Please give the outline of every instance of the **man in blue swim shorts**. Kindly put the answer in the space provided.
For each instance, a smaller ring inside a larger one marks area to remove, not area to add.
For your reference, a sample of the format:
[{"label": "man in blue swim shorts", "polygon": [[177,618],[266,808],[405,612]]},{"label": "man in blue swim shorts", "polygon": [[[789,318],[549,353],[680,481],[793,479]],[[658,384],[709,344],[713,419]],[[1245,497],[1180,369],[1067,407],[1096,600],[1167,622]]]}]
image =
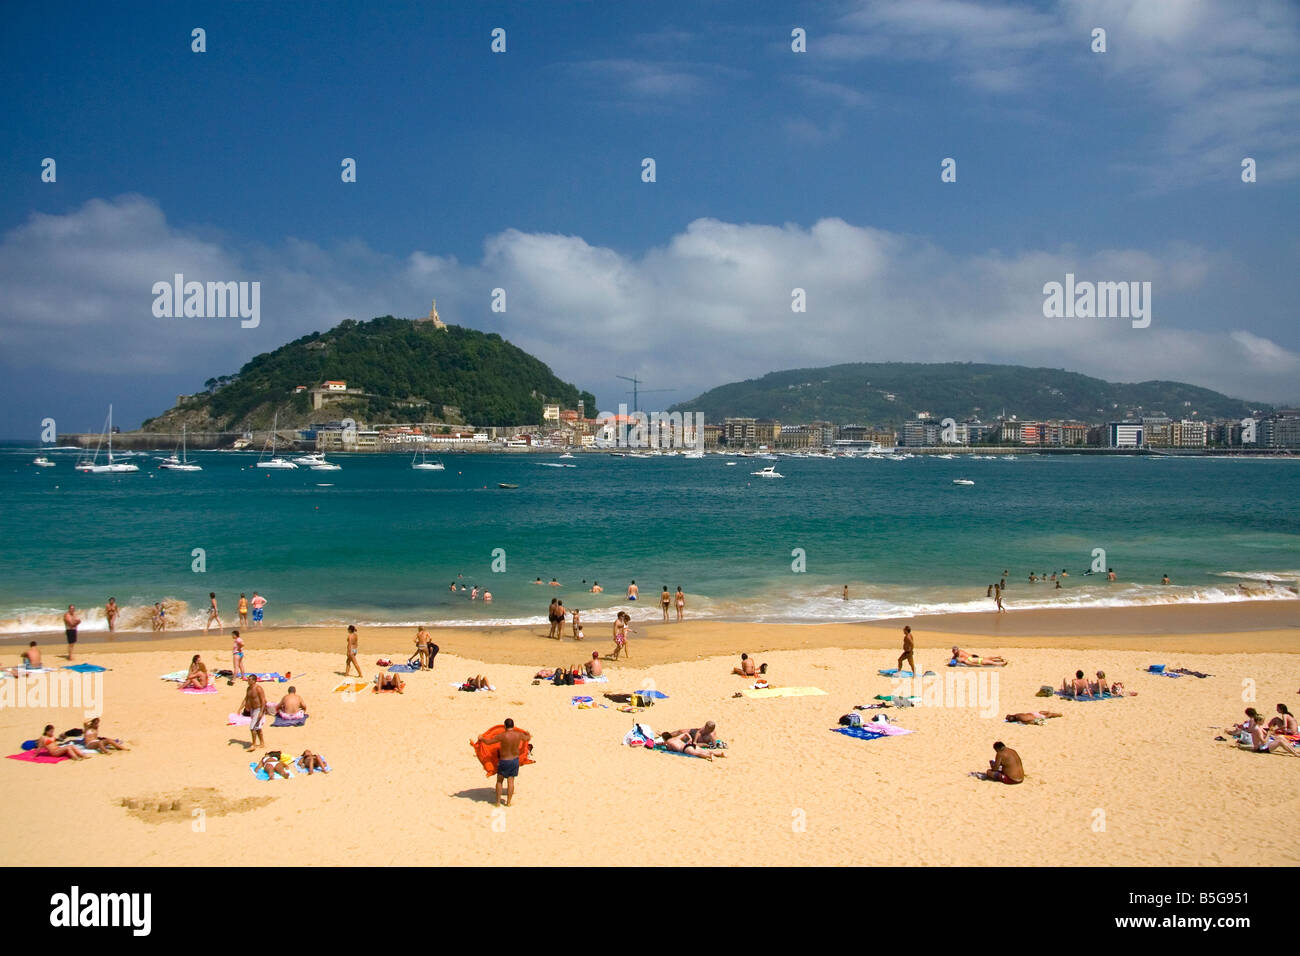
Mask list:
[{"label": "man in blue swim shorts", "polygon": [[479,737],[479,742],[490,744],[499,743],[500,747],[497,765],[496,791],[496,805],[501,806],[502,781],[508,781],[505,807],[510,805],[515,791],[515,780],[518,775],[522,750],[531,737],[529,733],[516,729],[512,719],[508,718],[504,722],[504,729],[502,733],[489,737],[485,735]]}]

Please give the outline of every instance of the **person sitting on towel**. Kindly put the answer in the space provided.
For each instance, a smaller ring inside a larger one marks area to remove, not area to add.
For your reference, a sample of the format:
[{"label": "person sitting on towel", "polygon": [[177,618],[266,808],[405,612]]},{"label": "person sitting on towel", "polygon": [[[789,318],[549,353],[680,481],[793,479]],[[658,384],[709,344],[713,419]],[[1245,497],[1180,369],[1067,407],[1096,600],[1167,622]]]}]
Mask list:
[{"label": "person sitting on towel", "polygon": [[1286,704],[1280,703],[1276,705],[1277,716],[1271,719],[1268,725],[1270,732],[1278,733],[1292,737],[1298,733],[1296,717],[1290,713]]},{"label": "person sitting on towel", "polygon": [[307,717],[307,713],[304,700],[296,691],[295,687],[291,685],[287,693],[277,705],[277,714],[280,718],[290,720]]},{"label": "person sitting on towel", "polygon": [[202,661],[199,654],[194,654],[186,676],[181,688],[206,689],[209,684],[209,676],[206,666]]},{"label": "person sitting on towel", "polygon": [[97,717],[83,723],[84,732],[81,746],[89,750],[96,750],[105,755],[114,750],[124,751],[128,749],[122,743],[119,739],[100,736],[100,726],[101,718]]},{"label": "person sitting on towel", "polygon": [[1093,686],[1094,693],[1100,696],[1124,696],[1125,692],[1122,683],[1117,681],[1108,683],[1104,672],[1099,670],[1096,674],[1097,679]]},{"label": "person sitting on towel", "polygon": [[1283,736],[1271,734],[1268,729],[1260,722],[1255,722],[1250,731],[1249,745],[1242,742],[1241,746],[1248,746],[1252,750],[1259,753],[1273,753],[1284,751],[1294,756],[1300,756],[1300,751]]},{"label": "person sitting on towel", "polygon": [[1000,656],[981,657],[958,647],[952,647],[952,657],[959,664],[969,666],[1005,666],[1008,662]]},{"label": "person sitting on towel", "polygon": [[71,744],[60,745],[57,741],[54,731],[54,725],[48,724],[44,729],[38,741],[37,751],[56,757],[64,756],[76,759],[85,759],[87,755],[82,753],[75,745]]},{"label": "person sitting on towel", "polygon": [[716,730],[716,723],[708,720],[703,727],[677,730],[669,732],[664,737],[678,737],[686,735],[691,743],[702,748],[713,748],[717,745]]},{"label": "person sitting on towel", "polygon": [[725,752],[714,752],[701,749],[691,742],[690,734],[685,732],[675,735],[666,732],[662,734],[664,743],[668,750],[675,752],[706,759],[711,761],[716,757],[726,757]]},{"label": "person sitting on towel", "polygon": [[600,661],[598,652],[592,652],[592,659],[584,665],[584,670],[587,677],[598,677],[602,675],[603,669]]},{"label": "person sitting on towel", "polygon": [[22,653],[21,657],[24,667],[28,669],[40,669],[42,665],[41,653],[36,641],[31,641],[28,648]]},{"label": "person sitting on towel", "polygon": [[329,772],[327,762],[323,756],[317,754],[313,754],[310,750],[304,750],[299,759],[299,767],[309,775],[317,771],[325,773]]},{"label": "person sitting on towel", "polygon": [[1077,699],[1094,697],[1091,683],[1085,678],[1083,670],[1077,670],[1074,679],[1063,679],[1061,691],[1064,696]]},{"label": "person sitting on towel", "polygon": [[752,659],[750,659],[747,653],[742,653],[741,658],[741,665],[733,669],[733,674],[741,676],[754,677],[760,674],[766,674],[768,665],[765,663],[757,667]]},{"label": "person sitting on towel", "polygon": [[404,690],[404,683],[401,679],[399,674],[395,673],[382,673],[376,675],[376,687],[378,691],[395,691],[401,694]]},{"label": "person sitting on towel", "polygon": [[1038,712],[1028,712],[1011,714],[1007,714],[1005,718],[1006,722],[1015,722],[1023,724],[1034,724],[1041,725],[1047,718],[1055,718],[1063,716],[1062,714],[1053,712],[1040,711]]},{"label": "person sitting on towel", "polygon": [[290,775],[287,768],[282,761],[282,755],[280,751],[271,751],[264,755],[259,762],[256,769],[265,772],[269,778],[277,775],[287,779]]}]

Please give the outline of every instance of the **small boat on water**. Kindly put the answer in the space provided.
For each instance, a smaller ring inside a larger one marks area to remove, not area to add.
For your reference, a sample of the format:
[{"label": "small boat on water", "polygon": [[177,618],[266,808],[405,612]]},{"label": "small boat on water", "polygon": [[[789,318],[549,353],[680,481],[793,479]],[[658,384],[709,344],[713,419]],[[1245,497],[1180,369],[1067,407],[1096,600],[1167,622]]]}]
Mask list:
[{"label": "small boat on water", "polygon": [[138,466],[131,463],[114,462],[112,450],[112,405],[110,404],[104,433],[101,436],[101,445],[107,437],[107,464],[98,464],[98,458],[99,446],[97,446],[94,456],[88,460],[83,458],[74,466],[76,470],[84,473],[101,474],[113,474],[139,472]]},{"label": "small boat on water", "polygon": [[559,456],[562,459],[573,459],[575,456],[571,453],[567,452]]},{"label": "small boat on water", "polygon": [[56,464],[44,456],[37,456],[32,463],[34,466],[46,468],[47,467],[54,467]]},{"label": "small boat on water", "polygon": [[422,447],[413,457],[411,467],[414,470],[439,471],[445,471],[445,466],[440,461],[436,460],[432,462],[427,461],[427,448]]},{"label": "small boat on water", "polygon": [[768,466],[751,473],[752,476],[757,476],[763,478],[783,478],[784,476],[776,471],[776,466]]},{"label": "small boat on water", "polygon": [[325,460],[323,454],[319,460],[309,466],[312,471],[337,471],[342,470],[341,465]]},{"label": "small boat on water", "polygon": [[727,461],[729,462],[725,462],[725,466],[731,467],[737,465],[737,462],[731,461]]},{"label": "small boat on water", "polygon": [[498,488],[503,489],[516,489],[520,486],[517,484],[508,483],[504,483],[498,482]]},{"label": "small boat on water", "polygon": [[[275,454],[275,439],[278,428],[278,412],[273,419],[273,427],[257,464],[261,468],[275,470],[296,470],[299,465]],[[264,457],[269,449],[272,456],[268,459]]]},{"label": "small boat on water", "polygon": [[952,484],[967,486],[972,486],[976,483],[972,480],[966,479],[954,479]]},{"label": "small boat on water", "polygon": [[187,453],[186,426],[183,426],[182,435],[182,440],[179,447],[180,455],[174,454],[168,458],[161,461],[158,468],[165,470],[188,472],[202,471],[201,466],[188,462]]}]

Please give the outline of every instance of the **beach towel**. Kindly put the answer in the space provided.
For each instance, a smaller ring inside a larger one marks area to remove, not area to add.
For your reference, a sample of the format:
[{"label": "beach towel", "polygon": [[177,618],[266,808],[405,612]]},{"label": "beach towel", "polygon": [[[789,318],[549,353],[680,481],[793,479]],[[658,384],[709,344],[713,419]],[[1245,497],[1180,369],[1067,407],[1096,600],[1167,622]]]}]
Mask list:
[{"label": "beach towel", "polygon": [[583,683],[608,683],[608,676],[603,674],[598,676],[587,676],[576,682]]},{"label": "beach towel", "polygon": [[1098,696],[1076,697],[1065,694],[1063,691],[1057,690],[1055,693],[1057,697],[1078,702],[1089,702],[1105,700],[1120,700],[1124,699],[1122,695],[1107,694]]},{"label": "beach towel", "polygon": [[228,715],[227,725],[236,726],[247,726],[251,725],[251,717],[246,715],[232,713]]},{"label": "beach towel", "polygon": [[990,663],[978,664],[959,663],[956,659],[953,659],[948,662],[947,666],[952,667],[968,667],[972,668],[985,667],[999,667],[1006,666],[1008,665]]},{"label": "beach towel", "polygon": [[[274,778],[266,771],[258,768],[258,762],[251,762],[249,765],[255,777],[260,780],[268,781]],[[291,779],[294,775],[292,765],[285,769]],[[274,779],[285,779],[276,774]]]},{"label": "beach towel", "polygon": [[815,687],[784,687],[755,689],[748,688],[741,691],[744,696],[751,698],[795,697],[826,695],[825,691]]},{"label": "beach towel", "polygon": [[575,696],[571,698],[571,704],[578,705],[583,704],[587,704],[589,705],[593,703],[593,698],[586,696]]},{"label": "beach towel", "polygon": [[303,714],[301,717],[289,719],[284,718],[277,713],[271,725],[274,727],[299,727],[304,726],[309,715]]},{"label": "beach towel", "polygon": [[873,728],[869,729],[865,727],[835,727],[833,731],[858,740],[871,740],[883,738],[887,735]]},{"label": "beach towel", "polygon": [[627,733],[623,739],[623,746],[643,746],[646,744],[653,744],[655,740],[653,732],[649,726],[635,722],[633,729]]},{"label": "beach towel", "polygon": [[190,687],[184,687],[180,688],[181,692],[185,694],[213,694],[217,693],[216,685],[210,684],[208,686],[202,689]]},{"label": "beach towel", "polygon": [[419,668],[406,664],[397,664],[388,668],[388,672],[403,673],[411,673],[416,672]]},{"label": "beach towel", "polygon": [[333,688],[333,693],[357,693],[367,688],[369,684],[363,681],[342,681]]},{"label": "beach towel", "polygon": [[901,736],[915,732],[892,724],[873,722],[865,722],[862,726],[870,731],[881,734],[885,736]]},{"label": "beach towel", "polygon": [[67,665],[62,669],[86,673],[94,673],[107,671],[109,669],[98,665],[86,663],[81,663],[74,665]]},{"label": "beach towel", "polygon": [[[318,771],[313,771],[312,774],[307,774],[307,772],[302,765],[302,757],[300,756],[293,761],[292,767],[300,773],[307,775],[313,775]],[[328,772],[332,769],[327,762],[321,761],[325,771]]]},{"label": "beach towel", "polygon": [[272,672],[268,673],[246,673],[242,679],[246,680],[250,676],[255,677],[258,682],[286,682],[287,678],[277,672]]},{"label": "beach towel", "polygon": [[72,759],[65,756],[54,757],[45,752],[39,752],[35,750],[30,750],[7,756],[7,759],[17,760],[27,762],[48,764],[52,764]]},{"label": "beach towel", "polygon": [[[465,692],[488,691],[495,691],[496,689],[494,685],[490,685],[486,688],[478,688],[473,691],[467,691]],[[454,689],[461,690],[464,684],[460,682],[451,682],[450,686]]]},{"label": "beach towel", "polygon": [[[490,777],[496,774],[500,748],[500,743],[489,744],[481,743],[477,738],[470,744],[485,771],[485,775]],[[532,747],[531,742],[524,742],[519,760],[521,766],[527,764],[535,763],[530,757]],[[480,736],[493,737],[507,730],[504,725],[495,725],[486,731]],[[524,729],[516,727],[516,731]]]}]

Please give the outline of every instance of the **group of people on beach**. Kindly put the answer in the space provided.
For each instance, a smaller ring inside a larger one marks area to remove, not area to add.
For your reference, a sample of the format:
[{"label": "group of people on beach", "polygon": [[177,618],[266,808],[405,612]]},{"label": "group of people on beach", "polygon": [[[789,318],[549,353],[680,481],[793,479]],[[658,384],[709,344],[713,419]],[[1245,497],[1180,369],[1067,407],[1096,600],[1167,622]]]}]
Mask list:
[{"label": "group of people on beach", "polygon": [[1294,756],[1300,756],[1295,740],[1300,734],[1296,718],[1282,702],[1276,705],[1277,715],[1266,722],[1254,707],[1245,708],[1246,720],[1224,730],[1240,747],[1259,753],[1287,753]]},{"label": "group of people on beach", "polygon": [[[254,591],[251,603],[244,593],[240,594],[237,606],[237,611],[240,627],[246,629],[249,625],[249,614],[251,609],[253,627],[260,627],[264,619],[264,609],[267,603],[265,597]],[[203,631],[206,636],[211,626],[215,623],[218,628],[218,635],[223,632],[223,624],[219,610],[217,598],[214,592],[210,592],[208,615]]]}]

